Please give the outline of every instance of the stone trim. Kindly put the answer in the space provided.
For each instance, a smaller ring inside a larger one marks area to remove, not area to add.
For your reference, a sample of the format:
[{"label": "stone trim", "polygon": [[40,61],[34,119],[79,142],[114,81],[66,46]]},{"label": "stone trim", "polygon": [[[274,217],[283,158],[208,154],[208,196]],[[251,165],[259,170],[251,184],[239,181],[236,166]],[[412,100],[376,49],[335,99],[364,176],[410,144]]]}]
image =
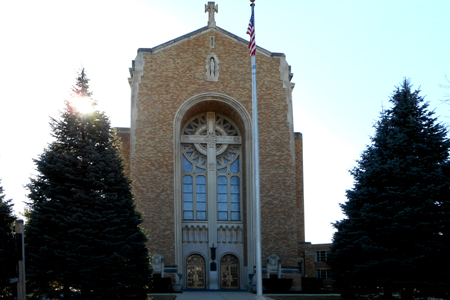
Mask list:
[{"label": "stone trim", "polygon": [[167,268],[167,266],[164,270],[164,273],[173,274],[177,274],[177,270],[176,266],[175,268],[170,267],[172,268]]},{"label": "stone trim", "polygon": [[115,129],[117,133],[122,133],[129,134],[130,132],[130,128],[128,127],[114,127],[114,129]]},{"label": "stone trim", "polygon": [[133,60],[132,77],[129,79],[131,91],[131,114],[130,147],[130,159],[132,158],[135,150],[136,139],[135,134],[136,122],[138,115],[137,102],[139,99],[139,87],[141,82],[141,78],[144,72],[145,61],[143,57],[143,53],[138,53],[135,60],[134,62]]},{"label": "stone trim", "polygon": [[292,96],[292,91],[293,87],[290,81],[290,68],[286,60],[286,56],[278,56],[280,60],[279,72],[280,70],[280,79],[282,80],[283,86],[285,90],[286,101],[288,106],[288,110],[286,118],[289,124],[290,138],[290,148],[293,162],[295,162],[295,152],[294,129],[293,119]]},{"label": "stone trim", "polygon": [[[211,28],[206,26],[199,29],[159,45],[152,48],[139,48],[136,52],[140,53],[144,52],[153,54],[179,44],[196,37],[202,35],[206,33],[213,32],[219,33],[241,44],[247,48],[250,41],[244,39],[225,30],[219,27]],[[260,54],[264,55],[268,57],[285,57],[284,53],[273,53],[259,46],[256,46],[256,51]]]}]

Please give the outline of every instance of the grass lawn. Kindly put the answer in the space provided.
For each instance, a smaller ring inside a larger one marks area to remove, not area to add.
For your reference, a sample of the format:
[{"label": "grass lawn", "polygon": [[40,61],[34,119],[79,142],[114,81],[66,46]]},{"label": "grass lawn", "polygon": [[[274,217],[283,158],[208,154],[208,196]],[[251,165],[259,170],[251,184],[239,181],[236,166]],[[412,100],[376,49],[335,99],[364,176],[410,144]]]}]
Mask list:
[{"label": "grass lawn", "polygon": [[299,295],[297,296],[268,296],[271,298],[277,300],[342,300],[342,298],[338,296],[323,296],[319,295],[315,296],[307,296]]},{"label": "grass lawn", "polygon": [[150,300],[175,300],[177,296],[175,295],[152,295],[147,299]]}]

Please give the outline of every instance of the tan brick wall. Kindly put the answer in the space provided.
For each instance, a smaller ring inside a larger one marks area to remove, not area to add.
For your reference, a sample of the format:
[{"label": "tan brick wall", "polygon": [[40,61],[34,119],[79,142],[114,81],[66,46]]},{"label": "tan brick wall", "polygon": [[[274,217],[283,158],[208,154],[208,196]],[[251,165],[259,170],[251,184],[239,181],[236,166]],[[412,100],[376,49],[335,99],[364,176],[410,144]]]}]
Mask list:
[{"label": "tan brick wall", "polygon": [[[131,162],[134,192],[138,203],[138,209],[144,211],[144,227],[149,230],[149,246],[150,252],[164,253],[166,265],[175,264],[174,245],[174,178],[173,127],[174,117],[179,107],[189,98],[200,93],[211,92],[226,94],[239,101],[251,115],[251,65],[246,47],[219,33],[209,32],[155,53],[144,52],[145,67],[139,88],[139,96],[137,100],[136,139],[135,152]],[[274,253],[280,255],[283,265],[297,265],[298,250],[297,243],[304,238],[300,212],[298,177],[295,172],[300,167],[294,163],[289,145],[291,135],[287,119],[288,105],[279,72],[280,58],[271,58],[258,53],[257,58],[259,126],[260,136],[261,205],[262,221],[262,251],[263,263],[267,255]],[[218,82],[208,82],[205,75],[206,58],[212,51],[216,54],[220,62]],[[215,36],[215,48],[209,49],[210,36]],[[214,104],[208,106],[202,109],[214,109]]]},{"label": "tan brick wall", "polygon": [[315,253],[312,251],[308,250],[304,252],[304,261],[305,277],[315,277]]},{"label": "tan brick wall", "polygon": [[316,262],[315,257],[316,251],[330,251],[332,244],[321,244],[301,243],[299,246],[300,252],[302,253],[302,257],[304,261],[305,276],[310,277],[315,277],[315,269],[328,269],[331,267],[325,262]]},{"label": "tan brick wall", "polygon": [[[312,244],[310,250],[315,252],[318,251],[330,251],[332,244]],[[331,267],[326,263],[328,262],[315,262],[314,265],[314,269],[328,269]]]},{"label": "tan brick wall", "polygon": [[305,234],[304,211],[304,196],[303,173],[303,141],[301,133],[295,133],[295,154],[296,162],[295,160],[296,170],[296,191],[297,195],[298,217],[298,242],[305,242]]}]

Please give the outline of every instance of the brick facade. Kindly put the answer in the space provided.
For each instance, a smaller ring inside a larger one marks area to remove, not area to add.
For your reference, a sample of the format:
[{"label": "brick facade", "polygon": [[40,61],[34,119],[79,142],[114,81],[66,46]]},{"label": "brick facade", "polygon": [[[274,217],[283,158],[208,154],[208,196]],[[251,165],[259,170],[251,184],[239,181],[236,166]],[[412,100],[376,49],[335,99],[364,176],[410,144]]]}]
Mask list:
[{"label": "brick facade", "polygon": [[[151,49],[139,49],[131,71],[130,83],[132,91],[132,122],[130,129],[118,128],[118,135],[122,139],[126,171],[133,180],[133,188],[138,210],[143,212],[144,220],[143,226],[148,232],[148,245],[150,253],[161,253],[164,257],[166,266],[179,274],[186,274],[185,259],[181,254],[184,244],[180,237],[182,217],[177,207],[181,207],[180,191],[181,187],[177,166],[179,141],[177,136],[188,119],[200,113],[213,112],[222,114],[231,119],[239,128],[242,138],[242,163],[243,193],[241,197],[242,206],[243,246],[240,269],[240,288],[249,288],[249,275],[253,274],[254,256],[252,245],[254,237],[251,211],[252,207],[251,136],[250,117],[252,113],[251,64],[246,41],[218,27],[205,27],[187,35]],[[261,226],[263,267],[267,256],[274,253],[281,258],[282,276],[294,279],[294,288],[299,289],[301,273],[300,266],[302,259],[308,276],[313,276],[314,269],[309,251],[305,251],[303,189],[302,135],[293,131],[293,125],[290,72],[284,55],[258,48],[256,57],[257,69],[260,157]],[[218,74],[217,81],[207,80],[208,59],[214,55]],[[208,245],[199,246],[199,253],[203,252],[208,267]],[[194,103],[183,111],[183,107],[189,102]],[[216,243],[219,254],[223,246]],[[213,271],[207,279],[213,281]]]}]

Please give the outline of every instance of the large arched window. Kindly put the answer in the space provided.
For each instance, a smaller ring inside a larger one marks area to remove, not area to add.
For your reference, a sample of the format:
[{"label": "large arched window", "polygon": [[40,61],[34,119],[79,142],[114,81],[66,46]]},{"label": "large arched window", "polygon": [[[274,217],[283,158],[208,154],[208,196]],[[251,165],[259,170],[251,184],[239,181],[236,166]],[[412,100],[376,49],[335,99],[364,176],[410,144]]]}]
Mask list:
[{"label": "large arched window", "polygon": [[195,116],[184,125],[181,135],[182,175],[183,220],[207,220],[208,202],[217,201],[217,221],[241,221],[242,191],[242,149],[240,132],[236,125],[224,115],[209,112]]}]

